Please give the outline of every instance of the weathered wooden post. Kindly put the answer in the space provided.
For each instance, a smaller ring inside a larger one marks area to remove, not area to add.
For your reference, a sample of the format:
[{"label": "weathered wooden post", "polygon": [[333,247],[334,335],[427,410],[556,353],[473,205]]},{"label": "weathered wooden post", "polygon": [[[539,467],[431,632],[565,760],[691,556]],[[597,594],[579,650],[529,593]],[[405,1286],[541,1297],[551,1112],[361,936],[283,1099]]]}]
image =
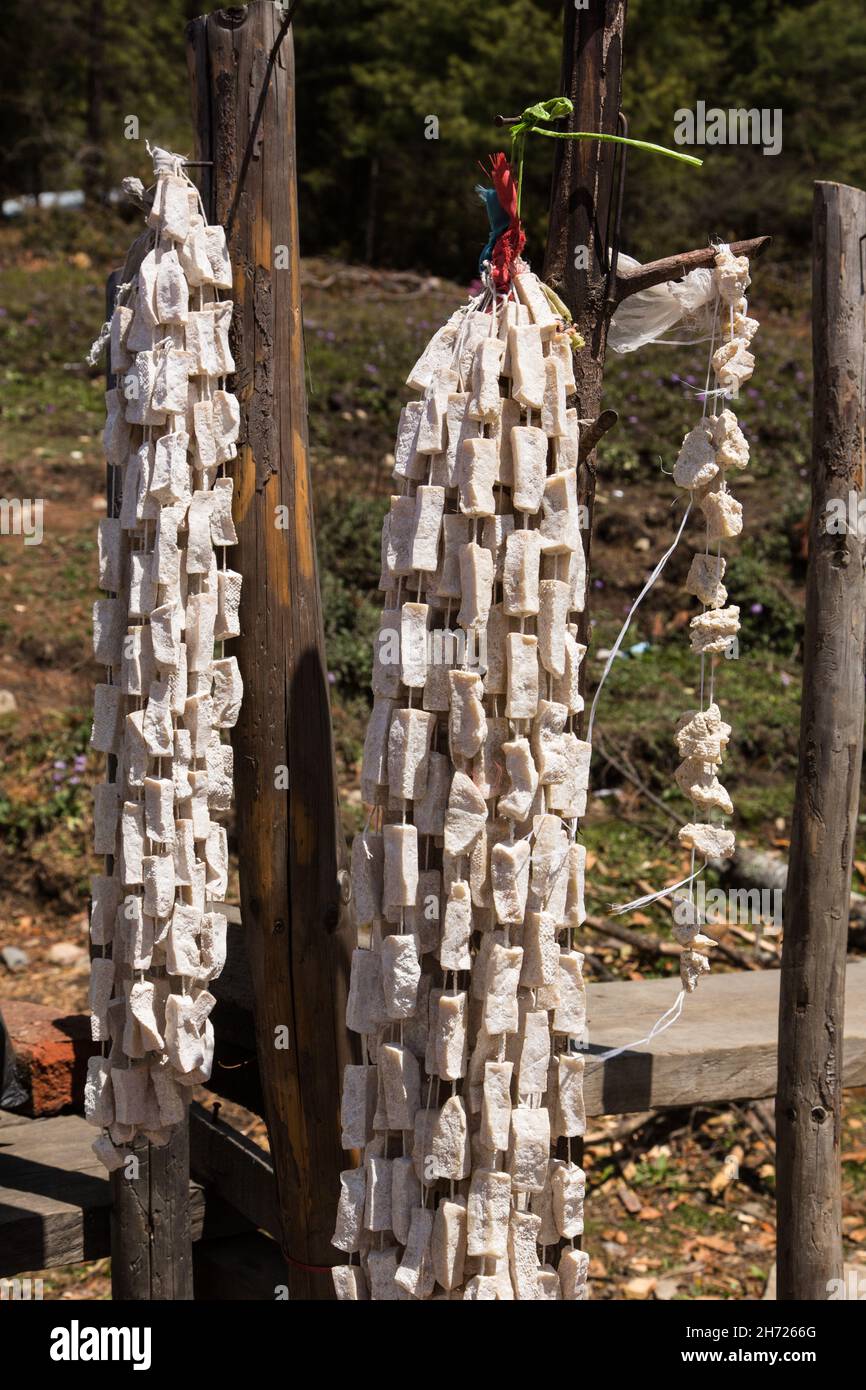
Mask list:
[{"label": "weathered wooden post", "polygon": [[113,1300],[160,1301],[192,1300],[193,1296],[193,1274],[190,1221],[189,1184],[189,1126],[185,1123],[177,1126],[167,1144],[159,1149],[145,1140],[136,1140],[131,1148],[139,1166],[134,1178],[127,1176],[123,1168],[112,1175],[111,1270]]},{"label": "weathered wooden post", "polygon": [[[566,303],[588,348],[575,361],[578,417],[596,421],[600,412],[608,324],[614,305],[608,303],[607,229],[615,196],[614,173],[617,147],[608,141],[556,140],[544,278]],[[560,94],[570,98],[575,108],[565,128],[616,135],[621,101],[623,50],[627,0],[590,0],[585,8],[577,8],[571,0],[563,0],[563,41]],[[579,504],[588,508],[589,526],[584,541],[589,565],[596,469],[594,448],[582,453],[584,465],[579,474]],[[586,642],[589,613],[582,614],[580,640]]]},{"label": "weathered wooden post", "polygon": [[822,181],[815,184],[813,220],[813,353],[814,375],[812,493],[799,754],[784,919],[779,1031],[779,1076],[776,1105],[777,1153],[777,1295],[780,1300],[825,1300],[829,1281],[842,1276],[840,1147],[844,997],[849,905],[863,745],[866,599],[866,526],[860,516],[864,495],[866,408],[866,287],[864,283],[864,247],[866,243],[866,191]]},{"label": "weathered wooden post", "polygon": [[201,183],[209,217],[226,225],[234,276],[233,352],[237,366],[233,387],[241,403],[241,433],[234,471],[238,543],[234,563],[244,576],[236,653],[246,689],[235,735],[235,782],[243,922],[255,993],[257,1048],[293,1299],[331,1297],[331,1243],[340,1167],[339,1086],[348,1046],[343,1017],[351,940],[341,901],[345,847],[339,824],[308,456],[299,270],[292,43],[285,11],[271,0],[255,0],[244,8],[220,10],[191,22],[187,36],[199,161],[212,161]]}]

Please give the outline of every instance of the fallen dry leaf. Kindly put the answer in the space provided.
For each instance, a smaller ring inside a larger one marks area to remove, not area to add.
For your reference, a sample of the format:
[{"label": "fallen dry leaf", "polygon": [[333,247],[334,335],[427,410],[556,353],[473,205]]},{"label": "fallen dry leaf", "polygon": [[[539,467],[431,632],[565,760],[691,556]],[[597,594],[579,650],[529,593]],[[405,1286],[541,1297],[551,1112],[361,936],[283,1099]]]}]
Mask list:
[{"label": "fallen dry leaf", "polygon": [[655,1299],[662,1301],[669,1301],[673,1299],[679,1290],[680,1286],[680,1282],[676,1279],[668,1277],[660,1279],[657,1284],[655,1291]]},{"label": "fallen dry leaf", "polygon": [[736,1245],[720,1236],[702,1236],[696,1238],[695,1243],[699,1246],[713,1250],[723,1254],[735,1254],[737,1249]]},{"label": "fallen dry leaf", "polygon": [[657,1280],[652,1277],[636,1277],[626,1282],[623,1290],[626,1299],[634,1301],[649,1299],[657,1285]]}]

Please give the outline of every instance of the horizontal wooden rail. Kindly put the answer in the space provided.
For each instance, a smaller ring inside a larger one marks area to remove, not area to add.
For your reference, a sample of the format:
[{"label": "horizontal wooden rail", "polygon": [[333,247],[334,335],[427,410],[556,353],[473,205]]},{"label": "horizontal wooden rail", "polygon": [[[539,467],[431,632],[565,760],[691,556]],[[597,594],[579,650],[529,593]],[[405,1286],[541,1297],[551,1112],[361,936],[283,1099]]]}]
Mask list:
[{"label": "horizontal wooden rail", "polygon": [[[773,1096],[777,1071],[777,1025],[780,976],[779,970],[714,974],[702,980],[696,993],[687,997],[681,1019],[652,1042],[595,1067],[591,1055],[631,1043],[646,1035],[658,1018],[674,1003],[679,986],[678,978],[589,984],[588,1011],[591,1046],[586,1065],[585,1096],[588,1115],[617,1114],[650,1109]],[[843,1082],[848,1087],[866,1084],[866,959],[848,962]]]}]

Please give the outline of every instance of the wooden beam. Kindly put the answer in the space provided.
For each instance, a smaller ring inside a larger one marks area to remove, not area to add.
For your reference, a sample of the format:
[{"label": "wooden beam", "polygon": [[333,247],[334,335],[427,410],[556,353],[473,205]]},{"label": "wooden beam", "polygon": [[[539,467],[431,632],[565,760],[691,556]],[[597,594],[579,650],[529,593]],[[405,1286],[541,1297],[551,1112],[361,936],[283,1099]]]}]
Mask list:
[{"label": "wooden beam", "polygon": [[[592,1054],[623,1046],[644,1035],[676,998],[678,979],[591,983],[586,990],[591,1047],[586,1059],[585,1096],[588,1115],[615,1114],[669,1107],[773,1096],[776,1084],[780,974],[779,970],[714,974],[702,980],[699,991],[687,998],[681,1020],[650,1043],[599,1066],[592,1061]],[[866,960],[848,964],[848,1002],[845,1020],[845,1087],[866,1084]]]},{"label": "wooden beam", "polygon": [[[777,1100],[777,1263],[779,1300],[827,1300],[828,1281],[842,1276],[840,1143],[845,959],[862,756],[866,652],[866,546],[857,522],[864,497],[866,410],[866,292],[863,255],[866,242],[866,191],[821,181],[815,185],[813,212],[813,344],[814,390],[811,506],[799,755],[785,903],[779,1031],[779,1078]],[[840,508],[844,524],[830,527],[834,508]]]},{"label": "wooden beam", "polygon": [[[698,992],[688,998],[683,1019],[651,1044],[610,1062],[602,1072],[589,1064],[586,1087],[588,1114],[621,1113],[648,1108],[735,1098],[754,1098],[772,1095],[775,1089],[778,1019],[779,971],[750,971],[707,977]],[[672,980],[593,982],[586,987],[592,1051],[597,1052],[625,1044],[643,1035],[673,1001]],[[850,999],[846,1025],[846,1086],[866,1083],[866,962],[851,962],[848,967]],[[246,994],[240,965],[222,979],[221,1004],[243,1016]],[[613,921],[593,923],[600,933],[628,931]],[[229,947],[240,952],[244,941],[240,926]],[[238,996],[231,995],[232,983],[238,986]],[[643,934],[628,932],[630,940]]]},{"label": "wooden beam", "polygon": [[244,576],[240,613],[241,635],[233,645],[244,681],[244,702],[233,740],[242,904],[255,1002],[257,1045],[268,1127],[281,1207],[283,1251],[295,1260],[290,1277],[292,1298],[331,1297],[330,1280],[299,1265],[329,1266],[339,1171],[345,1165],[339,1142],[338,1106],[342,1065],[350,1056],[344,1016],[352,936],[340,899],[346,849],[339,822],[308,456],[299,273],[292,34],[277,43],[285,14],[272,0],[255,0],[248,7],[222,10],[192,22],[187,31],[199,160],[213,160],[203,188],[210,217],[230,225],[229,245],[234,271],[233,350],[238,369],[233,384],[241,405],[240,451],[233,465],[238,541],[233,562]]},{"label": "wooden beam", "polygon": [[280,1213],[273,1167],[269,1154],[240,1132],[217,1118],[196,1102],[190,1108],[190,1166],[194,1177],[238,1212],[255,1227],[264,1230],[276,1239],[280,1238]]}]

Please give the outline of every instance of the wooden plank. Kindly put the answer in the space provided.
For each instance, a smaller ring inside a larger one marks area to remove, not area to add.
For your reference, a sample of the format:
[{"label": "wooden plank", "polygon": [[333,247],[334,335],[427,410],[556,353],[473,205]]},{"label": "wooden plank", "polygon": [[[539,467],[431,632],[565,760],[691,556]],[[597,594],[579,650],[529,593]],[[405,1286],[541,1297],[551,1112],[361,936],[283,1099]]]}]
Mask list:
[{"label": "wooden plank", "polygon": [[[96,1131],[77,1114],[40,1119],[12,1116],[0,1114],[0,1276],[102,1258],[110,1252],[109,1219],[111,1192],[109,1177],[90,1149]],[[204,1216],[204,1197],[201,1187],[195,1183],[188,1188],[187,1206],[193,1239],[201,1237]]]},{"label": "wooden plank", "polygon": [[[813,224],[813,348],[814,384],[812,480],[799,755],[785,901],[777,1108],[777,1259],[779,1300],[825,1300],[830,1281],[842,1276],[841,1189],[841,1078],[850,1045],[841,1037],[845,992],[845,961],[862,758],[866,661],[866,544],[857,524],[864,495],[866,408],[866,295],[862,255],[866,238],[866,191],[821,181],[815,185]],[[827,530],[833,507],[841,507],[843,525]]]},{"label": "wooden plank", "polygon": [[[586,1060],[585,1096],[588,1115],[614,1114],[700,1103],[772,1096],[776,1087],[777,1031],[780,971],[734,973],[705,977],[696,993],[688,997],[680,1021],[648,1044],[603,1064],[593,1064],[592,1055],[629,1043],[643,1036],[675,999],[679,983],[673,979],[590,984],[587,993],[591,1047]],[[866,960],[848,964],[844,1086],[866,1085]]]},{"label": "wooden plank", "polygon": [[217,1194],[253,1225],[279,1240],[280,1234],[280,1214],[273,1168],[269,1154],[237,1130],[216,1118],[196,1102],[190,1108],[190,1166],[195,1178]]},{"label": "wooden plank", "polygon": [[[235,482],[235,519],[239,540],[232,562],[244,575],[240,614],[241,635],[233,644],[246,688],[242,710],[233,738],[242,904],[255,999],[257,1046],[269,1133],[282,1210],[284,1249],[304,1264],[328,1265],[339,1172],[345,1162],[339,1143],[338,1100],[342,1065],[351,1056],[343,1018],[353,933],[341,908],[340,874],[346,849],[339,824],[308,458],[299,270],[292,42],[289,33],[277,44],[284,15],[271,0],[257,0],[242,9],[221,10],[192,22],[187,31],[198,160],[212,160],[208,214],[227,226],[234,274],[232,344],[238,371],[232,384],[242,407],[238,457],[230,467]],[[330,1283],[292,1266],[291,1285],[294,1298],[330,1296]]]}]

